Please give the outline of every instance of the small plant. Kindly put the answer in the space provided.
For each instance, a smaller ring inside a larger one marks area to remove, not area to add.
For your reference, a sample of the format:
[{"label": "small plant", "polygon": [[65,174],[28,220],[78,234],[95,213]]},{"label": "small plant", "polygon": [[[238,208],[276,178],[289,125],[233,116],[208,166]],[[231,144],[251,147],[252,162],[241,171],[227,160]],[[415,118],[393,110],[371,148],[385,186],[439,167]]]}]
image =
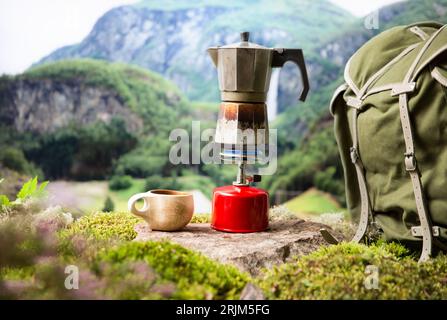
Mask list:
[{"label": "small plant", "polygon": [[192,218],[191,223],[209,223],[211,221],[211,217],[210,214],[194,214]]},{"label": "small plant", "polygon": [[123,176],[117,175],[119,176],[114,176],[110,179],[109,184],[109,188],[112,190],[118,191],[119,190],[124,190],[128,189],[132,186],[133,182],[132,177],[131,177],[127,175],[121,175]]},{"label": "small plant", "polygon": [[104,206],[102,211],[106,212],[110,212],[114,211],[115,206],[114,203],[110,197],[111,196],[108,196],[105,201]]},{"label": "small plant", "polygon": [[[5,195],[0,195],[0,212],[6,208],[11,207],[18,204],[23,204],[27,199],[35,197],[42,197],[45,193],[45,189],[48,183],[48,181],[43,182],[39,184],[37,176],[36,176],[25,183],[17,194],[16,199],[12,201]],[[1,178],[0,183],[4,180]]]}]

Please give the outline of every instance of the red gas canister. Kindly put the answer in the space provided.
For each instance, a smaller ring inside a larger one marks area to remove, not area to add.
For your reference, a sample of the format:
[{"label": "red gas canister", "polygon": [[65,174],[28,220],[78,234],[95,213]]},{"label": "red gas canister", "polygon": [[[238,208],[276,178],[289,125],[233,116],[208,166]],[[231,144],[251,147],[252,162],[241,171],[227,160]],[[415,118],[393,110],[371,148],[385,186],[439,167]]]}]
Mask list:
[{"label": "red gas canister", "polygon": [[211,228],[221,231],[240,233],[257,232],[265,230],[268,226],[268,211],[269,205],[268,196],[268,192],[262,189],[248,186],[233,186],[225,186],[214,189],[213,196],[213,204],[211,222]]}]

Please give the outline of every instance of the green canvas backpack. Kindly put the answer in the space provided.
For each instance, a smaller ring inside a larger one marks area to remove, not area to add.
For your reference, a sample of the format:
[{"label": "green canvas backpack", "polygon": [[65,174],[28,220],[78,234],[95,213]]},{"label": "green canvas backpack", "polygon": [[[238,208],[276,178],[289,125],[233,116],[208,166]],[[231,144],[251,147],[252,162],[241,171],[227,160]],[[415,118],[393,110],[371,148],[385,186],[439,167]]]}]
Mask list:
[{"label": "green canvas backpack", "polygon": [[344,171],[348,210],[359,225],[352,241],[360,242],[373,227],[380,228],[386,240],[395,240],[412,244],[422,244],[421,262],[428,260],[435,248],[447,249],[447,27],[434,22],[426,22],[405,26],[398,26],[383,32],[366,43],[351,57],[346,66],[344,75],[345,83],[336,90],[331,102],[330,109],[335,121],[335,133]]}]

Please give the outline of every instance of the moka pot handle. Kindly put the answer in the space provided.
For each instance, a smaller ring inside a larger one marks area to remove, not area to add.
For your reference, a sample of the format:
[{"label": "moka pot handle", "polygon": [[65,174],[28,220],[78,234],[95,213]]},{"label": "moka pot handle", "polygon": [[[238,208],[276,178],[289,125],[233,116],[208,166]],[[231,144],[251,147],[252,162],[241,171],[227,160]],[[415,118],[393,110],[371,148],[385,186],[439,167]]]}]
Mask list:
[{"label": "moka pot handle", "polygon": [[272,63],[272,67],[282,67],[287,61],[291,61],[295,63],[299,67],[302,79],[303,85],[303,89],[299,98],[300,101],[305,101],[309,90],[309,84],[307,72],[304,57],[301,49],[292,49],[275,48],[273,51]]}]

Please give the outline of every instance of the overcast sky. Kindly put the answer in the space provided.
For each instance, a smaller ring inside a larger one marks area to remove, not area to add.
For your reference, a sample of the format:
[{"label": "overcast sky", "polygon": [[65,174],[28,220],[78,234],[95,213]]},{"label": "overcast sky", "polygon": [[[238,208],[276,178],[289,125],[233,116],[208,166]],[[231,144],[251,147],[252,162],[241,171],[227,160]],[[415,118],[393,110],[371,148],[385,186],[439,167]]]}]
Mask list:
[{"label": "overcast sky", "polygon": [[[0,0],[0,74],[5,73],[12,74],[22,72],[33,63],[54,50],[62,46],[80,42],[89,32],[98,18],[113,7],[138,2],[138,0]],[[358,16],[363,16],[381,6],[398,1],[396,0],[330,0]]]}]

